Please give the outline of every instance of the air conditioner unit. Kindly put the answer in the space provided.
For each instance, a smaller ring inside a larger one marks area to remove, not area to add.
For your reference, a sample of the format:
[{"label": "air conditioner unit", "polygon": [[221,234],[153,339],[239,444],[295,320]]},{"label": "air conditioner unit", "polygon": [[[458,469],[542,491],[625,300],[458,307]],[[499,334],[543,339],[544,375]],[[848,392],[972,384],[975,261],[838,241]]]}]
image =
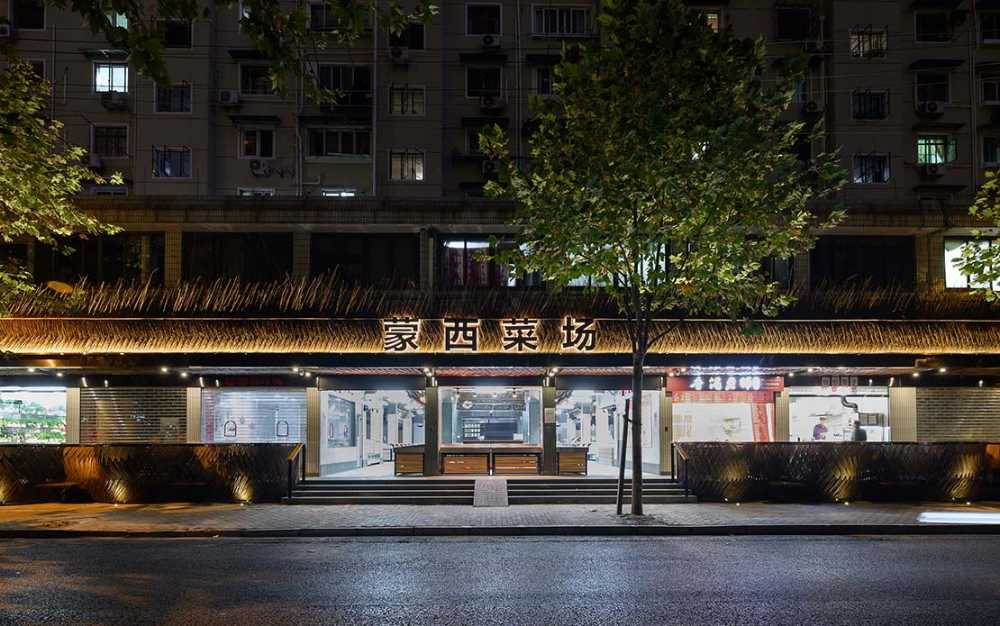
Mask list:
[{"label": "air conditioner unit", "polygon": [[920,171],[923,176],[930,177],[937,177],[943,175],[946,171],[947,167],[945,164],[936,163],[932,164],[923,164]]},{"label": "air conditioner unit", "polygon": [[127,110],[129,106],[127,94],[116,91],[101,92],[101,103],[107,110],[118,111]]},{"label": "air conditioner unit", "polygon": [[0,25],[0,39],[9,39],[13,37],[13,30],[11,24],[4,23]]},{"label": "air conditioner unit", "polygon": [[102,158],[97,153],[91,152],[88,157],[88,166],[93,169],[98,170],[103,168],[103,162]]},{"label": "air conditioner unit", "polygon": [[495,49],[500,47],[500,36],[493,34],[482,35],[481,42],[481,47],[485,49]]},{"label": "air conditioner unit", "polygon": [[391,46],[389,53],[390,59],[393,64],[400,64],[400,65],[409,63],[410,57],[409,49],[401,46]]},{"label": "air conditioner unit", "polygon": [[917,113],[933,115],[942,114],[944,111],[945,103],[941,101],[922,101],[917,103]]},{"label": "air conditioner unit", "polygon": [[808,100],[803,106],[803,110],[808,113],[821,113],[824,109],[822,101],[816,100]]},{"label": "air conditioner unit", "polygon": [[225,106],[239,106],[239,95],[238,91],[230,89],[221,89],[218,93],[218,100],[220,105]]},{"label": "air conditioner unit", "polygon": [[481,164],[481,172],[484,177],[488,177],[493,176],[499,173],[500,164],[499,161],[493,160],[484,160]]},{"label": "air conditioner unit", "polygon": [[496,111],[501,110],[505,107],[505,103],[504,99],[498,96],[482,96],[480,99],[480,108],[484,111]]}]

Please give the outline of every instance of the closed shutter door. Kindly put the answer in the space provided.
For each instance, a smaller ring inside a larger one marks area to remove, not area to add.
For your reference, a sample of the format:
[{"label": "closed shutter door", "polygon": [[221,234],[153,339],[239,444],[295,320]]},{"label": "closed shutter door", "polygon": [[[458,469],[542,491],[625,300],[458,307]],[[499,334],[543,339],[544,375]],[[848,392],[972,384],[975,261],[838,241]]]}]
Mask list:
[{"label": "closed shutter door", "polygon": [[244,389],[204,389],[202,395],[202,431],[203,441],[217,443],[296,443],[305,441],[306,401],[305,389],[276,389],[248,388]]},{"label": "closed shutter door", "polygon": [[80,403],[80,443],[85,444],[124,443],[183,443],[186,439],[186,389],[161,387],[132,387],[128,388],[81,388]]}]

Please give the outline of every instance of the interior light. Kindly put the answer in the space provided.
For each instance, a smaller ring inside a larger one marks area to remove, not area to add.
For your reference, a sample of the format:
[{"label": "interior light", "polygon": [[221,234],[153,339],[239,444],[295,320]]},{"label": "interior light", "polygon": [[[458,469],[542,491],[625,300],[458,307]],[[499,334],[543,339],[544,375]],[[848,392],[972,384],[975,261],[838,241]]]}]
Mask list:
[{"label": "interior light", "polygon": [[978,386],[981,387],[985,386],[984,385],[984,380],[980,379],[978,382]]},{"label": "interior light", "polygon": [[948,371],[946,367],[940,367],[938,370],[939,373],[945,373]]},{"label": "interior light", "polygon": [[795,373],[793,372],[788,372],[787,376],[790,377],[794,377],[795,375]]},{"label": "interior light", "polygon": [[161,366],[160,368],[160,372],[162,373],[166,373],[169,372],[169,368],[166,366]]},{"label": "interior light", "polygon": [[188,372],[185,371],[180,373],[180,377],[185,379],[189,376]]},{"label": "interior light", "polygon": [[61,378],[65,375],[61,372],[56,372],[56,376],[59,378]]},{"label": "interior light", "polygon": [[807,368],[807,372],[810,373],[812,373],[816,370],[812,367],[808,367],[810,368]]},{"label": "interior light", "polygon": [[86,377],[81,377],[81,383],[83,387],[89,387]]},{"label": "interior light", "polygon": [[28,367],[27,370],[30,373],[34,373],[36,370],[36,368],[34,367]]},{"label": "interior light", "polygon": [[198,380],[199,384],[200,387],[204,387],[205,385],[203,377],[199,376]]},{"label": "interior light", "polygon": [[106,379],[104,379],[103,382],[104,387],[109,387],[109,381]]},{"label": "interior light", "polygon": [[300,369],[298,366],[294,366],[291,368],[293,372],[298,373]]},{"label": "interior light", "polygon": [[304,374],[306,378],[311,378],[312,374],[311,372],[305,372],[305,374]]},{"label": "interior light", "polygon": [[918,378],[920,377],[920,373],[919,371],[915,371],[911,374],[913,378]]}]

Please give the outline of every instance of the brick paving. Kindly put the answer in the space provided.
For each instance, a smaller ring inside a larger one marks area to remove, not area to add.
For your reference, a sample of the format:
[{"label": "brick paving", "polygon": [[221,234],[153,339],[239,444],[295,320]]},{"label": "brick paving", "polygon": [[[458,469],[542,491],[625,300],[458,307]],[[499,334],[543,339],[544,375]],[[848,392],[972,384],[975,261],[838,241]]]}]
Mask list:
[{"label": "brick paving", "polygon": [[57,530],[91,532],[269,531],[359,528],[466,527],[624,526],[633,525],[705,527],[722,526],[858,525],[879,526],[921,524],[920,515],[927,513],[967,513],[992,514],[998,522],[991,521],[990,516],[975,516],[979,523],[1000,523],[1000,502],[967,505],[935,503],[914,504],[853,503],[849,506],[833,504],[788,504],[744,503],[740,505],[715,503],[647,505],[645,517],[616,516],[612,505],[524,505],[490,508],[448,505],[306,505],[256,504],[195,504],[181,503],[134,505],[82,504],[45,504],[0,506],[0,532],[45,531]]}]

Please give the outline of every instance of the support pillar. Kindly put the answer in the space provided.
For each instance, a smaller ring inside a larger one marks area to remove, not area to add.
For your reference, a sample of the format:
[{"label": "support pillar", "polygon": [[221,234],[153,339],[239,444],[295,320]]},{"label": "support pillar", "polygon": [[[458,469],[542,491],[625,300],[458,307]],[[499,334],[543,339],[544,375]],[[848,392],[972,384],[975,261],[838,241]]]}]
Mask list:
[{"label": "support pillar", "polygon": [[322,433],[320,391],[319,387],[308,387],[306,391],[306,438],[305,442],[306,450],[306,476],[321,476],[321,462],[320,449]]},{"label": "support pillar", "polygon": [[556,407],[556,390],[554,379],[550,378],[551,384],[542,387],[542,461],[541,474],[546,475],[558,475],[558,459],[556,421],[555,415]]},{"label": "support pillar", "polygon": [[169,231],[164,234],[164,286],[176,286],[181,280],[182,276],[182,232]]},{"label": "support pillar", "polygon": [[424,476],[435,476],[440,475],[440,414],[439,391],[436,382],[432,382],[425,388],[425,433],[424,456]]},{"label": "support pillar", "polygon": [[659,439],[660,461],[660,474],[665,475],[670,473],[672,468],[672,445],[673,440],[672,417],[672,399],[671,392],[665,389],[660,392],[660,420]]},{"label": "support pillar", "polygon": [[202,443],[201,403],[201,387],[187,387],[186,414],[186,443]]},{"label": "support pillar", "polygon": [[790,398],[788,389],[785,389],[775,395],[775,441],[782,442],[786,442],[790,440]]},{"label": "support pillar", "polygon": [[66,389],[66,430],[65,443],[75,445],[80,443],[80,389],[77,387]]}]

